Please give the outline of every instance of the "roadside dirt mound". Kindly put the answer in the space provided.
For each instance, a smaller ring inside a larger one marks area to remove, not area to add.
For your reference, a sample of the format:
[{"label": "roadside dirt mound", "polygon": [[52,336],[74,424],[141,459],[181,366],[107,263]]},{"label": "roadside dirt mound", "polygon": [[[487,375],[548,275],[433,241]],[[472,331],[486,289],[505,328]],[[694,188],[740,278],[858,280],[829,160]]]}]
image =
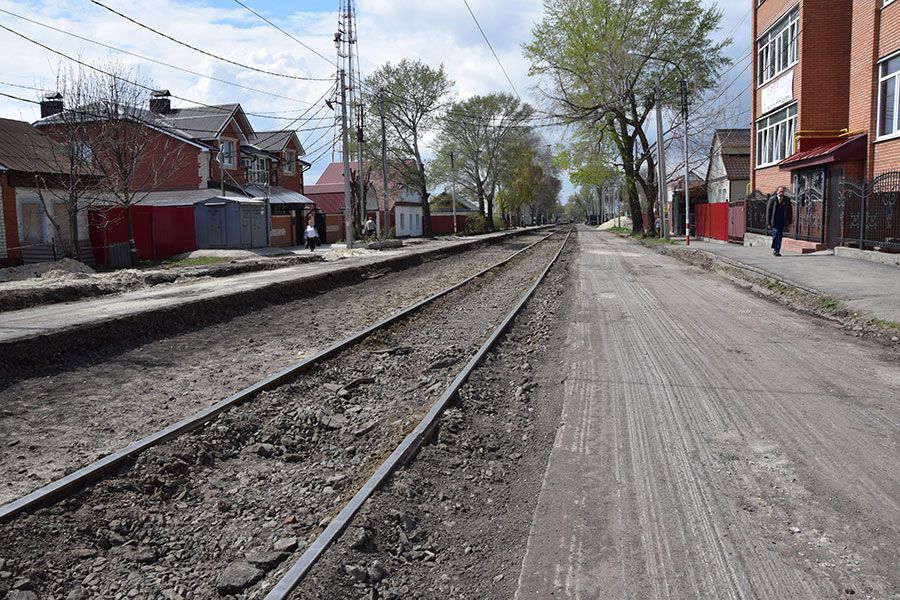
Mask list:
[{"label": "roadside dirt mound", "polygon": [[0,269],[0,282],[19,281],[39,277],[65,278],[74,274],[79,275],[92,274],[96,272],[85,264],[70,258],[65,258],[57,261],[38,263]]},{"label": "roadside dirt mound", "polygon": [[631,219],[627,217],[623,217],[619,218],[617,217],[603,223],[596,229],[601,230],[608,230],[615,227],[631,228],[633,223]]}]

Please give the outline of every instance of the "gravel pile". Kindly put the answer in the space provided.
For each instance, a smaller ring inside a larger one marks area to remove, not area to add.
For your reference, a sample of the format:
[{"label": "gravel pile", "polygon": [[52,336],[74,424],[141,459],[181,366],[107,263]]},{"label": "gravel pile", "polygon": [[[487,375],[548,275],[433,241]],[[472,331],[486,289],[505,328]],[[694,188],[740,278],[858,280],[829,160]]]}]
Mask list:
[{"label": "gravel pile", "polygon": [[512,598],[544,471],[559,420],[562,384],[556,350],[564,342],[558,335],[573,293],[566,285],[568,265],[574,251],[569,248],[509,332],[462,389],[459,406],[449,408],[442,417],[437,443],[425,447],[412,465],[396,474],[387,486],[372,497],[336,546],[332,547],[292,597],[308,599],[393,599]]},{"label": "gravel pile", "polygon": [[306,376],[227,413],[203,429],[140,455],[133,467],[59,505],[18,518],[0,530],[0,557],[9,573],[0,586],[37,593],[40,598],[147,597],[151,592],[166,598],[257,597],[270,582],[265,576],[288,566],[417,421],[549,259],[557,244],[550,242],[515,260],[509,267],[439,301],[401,323],[375,335]]},{"label": "gravel pile", "polygon": [[20,364],[0,364],[0,441],[0,503],[10,501],[105,454],[217,401],[347,335],[456,282],[539,239],[536,233],[397,272],[372,272],[368,281],[286,303],[250,309],[248,313],[211,326],[152,341],[154,323],[147,323],[148,333],[136,328],[122,343],[62,355],[58,360],[37,369]]}]

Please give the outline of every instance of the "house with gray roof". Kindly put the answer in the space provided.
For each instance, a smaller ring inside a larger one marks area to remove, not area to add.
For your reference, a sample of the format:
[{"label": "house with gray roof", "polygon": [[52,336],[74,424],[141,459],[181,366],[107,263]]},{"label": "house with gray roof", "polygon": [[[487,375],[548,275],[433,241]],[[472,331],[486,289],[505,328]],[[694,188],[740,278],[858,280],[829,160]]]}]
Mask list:
[{"label": "house with gray roof", "polygon": [[[148,153],[147,161],[140,163],[137,189],[141,192],[140,205],[169,207],[187,204],[198,196],[210,195],[205,190],[215,190],[218,195],[263,200],[270,224],[267,228],[267,244],[290,245],[302,243],[302,231],[310,212],[315,210],[314,204],[304,196],[303,173],[310,165],[302,160],[305,152],[295,130],[257,131],[239,103],[181,107],[172,106],[169,90],[157,90],[152,93],[146,106],[130,107],[122,111],[122,116],[147,128],[147,135],[158,137],[165,152]],[[60,136],[66,130],[60,126],[63,112],[74,107],[65,107],[65,99],[57,95],[41,104],[42,117],[34,126],[52,135]],[[76,113],[86,120],[100,120],[111,111],[89,106],[76,107]],[[167,164],[162,169],[156,161],[171,156],[173,148],[177,150],[177,164]]]}]

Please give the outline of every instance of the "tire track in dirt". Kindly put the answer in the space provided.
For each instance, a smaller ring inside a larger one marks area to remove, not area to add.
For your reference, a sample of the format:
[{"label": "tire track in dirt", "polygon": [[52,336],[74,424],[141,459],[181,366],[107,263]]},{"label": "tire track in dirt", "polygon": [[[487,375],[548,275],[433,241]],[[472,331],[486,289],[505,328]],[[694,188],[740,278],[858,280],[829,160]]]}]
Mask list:
[{"label": "tire track in dirt", "polygon": [[[565,418],[548,472],[549,482],[539,508],[554,534],[547,540],[538,518],[523,568],[517,599],[540,598],[555,590],[565,597],[688,598],[822,598],[863,593],[877,599],[898,593],[897,560],[885,549],[898,546],[898,527],[897,408],[883,398],[900,395],[900,375],[893,360],[819,322],[772,305],[718,279],[608,236],[591,245],[588,233],[581,238],[584,248],[602,248],[602,257],[589,251],[579,292],[578,318],[591,315],[590,323],[574,323],[569,332],[573,364],[566,391]],[[559,496],[567,489],[579,500],[575,508]],[[564,574],[551,582],[541,571],[551,567]],[[553,479],[554,468],[566,474]]]}]

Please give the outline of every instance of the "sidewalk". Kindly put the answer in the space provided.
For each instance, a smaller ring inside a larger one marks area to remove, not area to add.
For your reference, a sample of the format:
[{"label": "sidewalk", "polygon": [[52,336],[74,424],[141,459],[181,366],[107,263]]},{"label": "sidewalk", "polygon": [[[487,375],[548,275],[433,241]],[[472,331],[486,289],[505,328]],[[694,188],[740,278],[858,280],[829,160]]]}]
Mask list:
[{"label": "sidewalk", "polygon": [[110,296],[105,296],[74,302],[46,305],[25,309],[0,313],[0,345],[125,319],[129,319],[141,314],[161,310],[172,311],[185,306],[285,285],[294,285],[304,280],[326,275],[336,275],[363,267],[372,267],[418,256],[447,251],[461,251],[463,247],[531,231],[537,228],[528,228],[458,239],[441,239],[415,242],[398,249],[380,251],[371,255],[355,256],[335,262],[318,262],[265,271],[251,272],[229,277],[211,278],[161,285]]},{"label": "sidewalk", "polygon": [[690,247],[676,246],[683,251],[703,251],[761,271],[783,281],[841,301],[850,309],[866,313],[878,319],[900,323],[900,268],[868,261],[836,256],[832,254],[786,254],[776,258],[768,248],[713,243],[698,241],[691,241]]}]

